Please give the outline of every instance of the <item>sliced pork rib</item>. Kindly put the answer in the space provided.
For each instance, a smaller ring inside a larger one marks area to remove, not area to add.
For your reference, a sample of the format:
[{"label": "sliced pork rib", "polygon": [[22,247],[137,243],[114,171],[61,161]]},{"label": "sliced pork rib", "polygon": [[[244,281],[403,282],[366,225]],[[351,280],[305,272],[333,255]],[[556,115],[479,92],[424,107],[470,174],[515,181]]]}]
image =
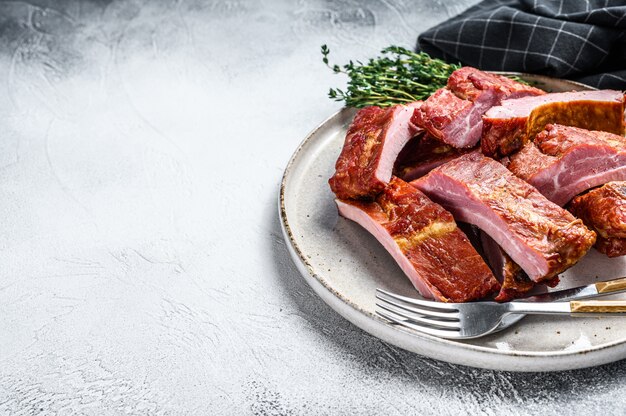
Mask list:
[{"label": "sliced pork rib", "polygon": [[498,290],[499,285],[490,270],[462,232],[458,228],[451,214],[404,181],[394,177],[373,202],[336,199],[336,202],[341,215],[358,223],[376,237],[397,262],[415,287],[425,297],[441,301],[464,302],[482,298]]},{"label": "sliced pork rib", "polygon": [[[456,148],[474,147],[480,138],[481,130],[481,116],[488,109],[480,106],[475,106],[471,101],[459,98],[446,87],[438,90],[426,100],[420,108],[416,110],[412,121],[417,125],[423,128],[439,140]],[[493,100],[495,100],[495,94],[492,94]]]},{"label": "sliced pork rib", "polygon": [[573,127],[558,125],[547,125],[545,130],[536,135],[534,142],[529,142],[517,153],[511,156],[507,166],[509,170],[535,187],[551,201],[563,206],[575,196],[584,191],[611,181],[626,180],[626,139],[622,136],[600,131],[591,131]]},{"label": "sliced pork rib", "polygon": [[453,160],[433,170],[426,176],[410,183],[436,202],[441,204],[453,214],[457,220],[474,224],[496,241],[503,249],[528,275],[535,282],[544,281],[555,276],[577,262],[595,242],[595,233],[589,230],[570,213],[548,200],[529,184],[514,175],[501,164],[474,151]]},{"label": "sliced pork rib", "polygon": [[497,94],[498,100],[547,94],[543,91],[501,75],[485,72],[472,67],[462,67],[452,73],[448,80],[447,87],[456,95],[460,98],[469,100],[473,102],[480,99],[482,94],[486,91],[493,91]]},{"label": "sliced pork rib", "polygon": [[480,235],[483,253],[491,269],[498,280],[501,284],[501,288],[495,300],[499,302],[505,302],[526,296],[532,290],[533,294],[537,294],[546,292],[548,287],[555,287],[559,282],[559,277],[556,276],[539,284],[532,281],[519,265],[514,262],[495,241],[484,232],[480,231]]},{"label": "sliced pork rib", "polygon": [[332,191],[340,198],[371,198],[384,189],[386,183],[391,179],[395,159],[408,141],[420,130],[410,121],[414,111],[421,103],[417,102],[405,106],[399,105],[387,108],[382,108],[373,106],[364,108],[358,111],[348,130],[342,151],[335,165],[336,171],[329,181]]},{"label": "sliced pork rib", "polygon": [[502,76],[483,72],[471,67],[464,67],[452,73],[449,79],[447,88],[442,88],[429,97],[420,108],[416,110],[413,120],[416,125],[422,127],[439,140],[456,148],[470,148],[476,145],[481,136],[482,128],[482,115],[489,109],[507,97],[516,97],[545,94],[541,90],[527,86]]},{"label": "sliced pork rib", "polygon": [[[479,254],[483,257],[501,286],[500,290],[494,300],[501,302],[509,301],[513,299],[522,297],[530,291],[536,288],[545,288],[545,285],[538,284],[529,279],[525,272],[515,263],[509,257],[494,240],[476,226],[462,222],[458,222],[457,225],[463,231]],[[558,284],[558,277],[555,279]]]},{"label": "sliced pork rib", "polygon": [[426,174],[436,167],[441,165],[463,154],[470,152],[473,149],[457,149],[438,140],[427,133],[423,135],[417,136],[410,140],[398,156],[394,170],[394,175],[406,181],[414,180]]},{"label": "sliced pork rib", "polygon": [[485,233],[481,231],[481,241],[486,260],[494,274],[501,284],[501,288],[495,300],[502,302],[509,301],[513,299],[521,297],[534,288],[536,284],[528,276],[500,247],[494,240]]},{"label": "sliced pork rib", "polygon": [[569,205],[569,210],[589,227],[595,230],[598,235],[596,249],[610,257],[626,255],[626,182],[620,181],[618,182],[611,182],[574,198]]},{"label": "sliced pork rib", "polygon": [[484,116],[481,143],[483,154],[493,157],[501,157],[506,156],[522,148],[525,143],[532,139],[548,124],[561,124],[593,130],[598,130],[618,134],[624,134],[624,94],[619,91],[607,90],[555,93],[538,96],[504,100],[501,105],[490,109]]}]

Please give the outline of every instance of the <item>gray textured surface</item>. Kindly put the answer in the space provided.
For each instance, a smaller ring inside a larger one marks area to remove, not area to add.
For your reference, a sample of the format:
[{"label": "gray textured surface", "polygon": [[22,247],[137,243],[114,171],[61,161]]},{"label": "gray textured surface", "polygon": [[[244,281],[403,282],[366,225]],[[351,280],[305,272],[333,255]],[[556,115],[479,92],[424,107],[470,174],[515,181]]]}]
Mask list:
[{"label": "gray textured surface", "polygon": [[391,42],[411,46],[417,33],[463,8],[471,2],[382,1],[248,2],[85,2],[41,1],[0,3],[0,214],[0,414],[409,414],[624,414],[626,362],[588,370],[555,374],[510,374],[459,367],[415,356],[380,342],[340,318],[314,295],[292,265],[281,237],[276,211],[278,183],[287,159],[307,132],[339,107],[324,97],[327,87],[341,82],[320,64],[319,45],[328,42],[336,60],[368,57]]}]

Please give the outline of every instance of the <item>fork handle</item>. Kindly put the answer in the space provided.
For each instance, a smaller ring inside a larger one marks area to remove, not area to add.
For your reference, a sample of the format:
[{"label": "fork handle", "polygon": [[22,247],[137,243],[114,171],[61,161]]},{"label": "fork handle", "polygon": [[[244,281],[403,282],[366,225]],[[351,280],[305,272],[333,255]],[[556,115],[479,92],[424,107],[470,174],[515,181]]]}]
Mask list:
[{"label": "fork handle", "polygon": [[570,301],[570,308],[572,313],[626,313],[626,301],[608,301],[590,300],[588,301]]},{"label": "fork handle", "polygon": [[539,302],[535,303],[531,302],[510,302],[506,304],[509,313],[542,314],[578,314],[582,313],[589,314],[609,314],[626,313],[626,301],[577,300],[566,302]]},{"label": "fork handle", "polygon": [[599,294],[606,294],[626,290],[626,277],[621,278],[603,282],[599,282],[595,284],[595,288]]}]

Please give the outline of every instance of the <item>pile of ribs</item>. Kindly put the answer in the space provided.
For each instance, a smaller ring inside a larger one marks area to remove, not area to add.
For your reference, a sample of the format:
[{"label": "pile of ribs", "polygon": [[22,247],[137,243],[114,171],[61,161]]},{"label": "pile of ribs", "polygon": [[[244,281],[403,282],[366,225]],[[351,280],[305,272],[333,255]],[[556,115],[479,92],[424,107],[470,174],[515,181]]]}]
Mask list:
[{"label": "pile of ribs", "polygon": [[422,296],[442,302],[465,302],[488,298],[503,302],[556,286],[561,273],[575,264],[593,247],[610,257],[626,255],[626,177],[625,98],[623,92],[607,90],[549,93],[500,75],[484,72],[471,67],[462,67],[451,75],[447,84],[424,101],[384,108],[371,106],[359,110],[349,128],[332,177],[329,181],[340,215],[358,223],[374,236],[392,256]]}]

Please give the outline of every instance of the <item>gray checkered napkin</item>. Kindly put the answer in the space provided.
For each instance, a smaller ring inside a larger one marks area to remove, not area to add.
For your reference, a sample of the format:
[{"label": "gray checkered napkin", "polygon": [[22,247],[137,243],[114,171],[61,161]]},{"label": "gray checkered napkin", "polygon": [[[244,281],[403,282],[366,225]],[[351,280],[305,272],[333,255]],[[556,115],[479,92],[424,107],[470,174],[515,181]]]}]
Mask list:
[{"label": "gray checkered napkin", "polygon": [[528,72],[573,79],[600,88],[626,89],[626,1],[600,0],[583,1],[579,0],[486,0],[441,24],[419,35],[418,48],[436,57],[477,67],[481,69]]}]

